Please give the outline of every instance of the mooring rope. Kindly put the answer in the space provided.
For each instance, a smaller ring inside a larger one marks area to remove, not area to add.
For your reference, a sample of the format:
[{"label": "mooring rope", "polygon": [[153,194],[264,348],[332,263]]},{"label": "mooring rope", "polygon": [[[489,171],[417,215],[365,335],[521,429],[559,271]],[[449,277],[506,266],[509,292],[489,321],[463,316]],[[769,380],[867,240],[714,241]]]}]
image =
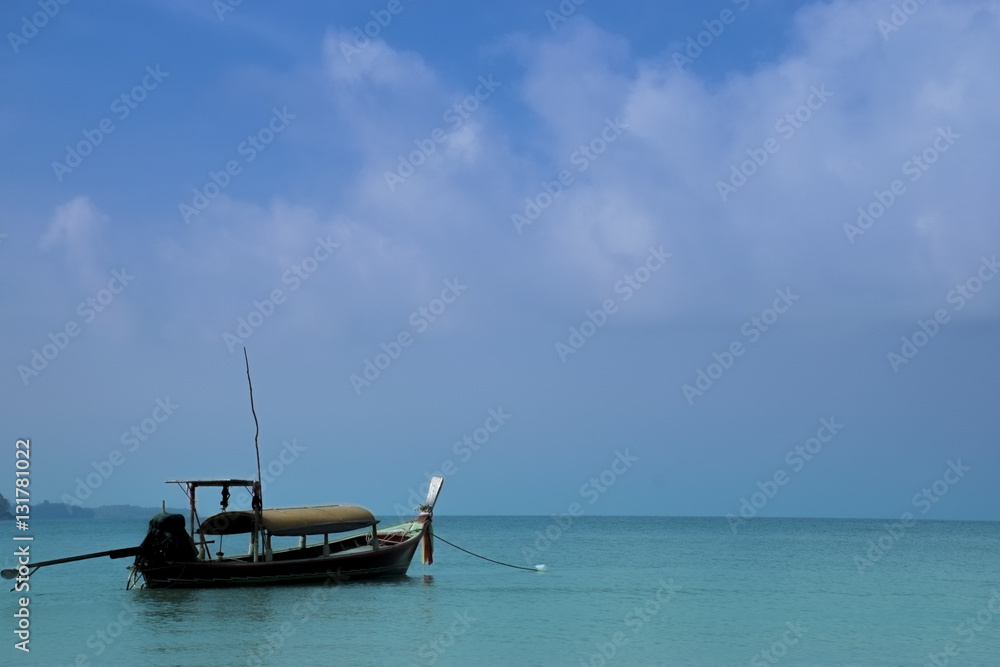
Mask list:
[{"label": "mooring rope", "polygon": [[545,572],[547,569],[545,565],[537,565],[530,568],[506,563],[492,559],[486,557],[472,552],[450,542],[444,539],[437,533],[434,534],[434,539],[438,540],[468,554],[487,561],[501,565],[517,569],[529,571]]}]

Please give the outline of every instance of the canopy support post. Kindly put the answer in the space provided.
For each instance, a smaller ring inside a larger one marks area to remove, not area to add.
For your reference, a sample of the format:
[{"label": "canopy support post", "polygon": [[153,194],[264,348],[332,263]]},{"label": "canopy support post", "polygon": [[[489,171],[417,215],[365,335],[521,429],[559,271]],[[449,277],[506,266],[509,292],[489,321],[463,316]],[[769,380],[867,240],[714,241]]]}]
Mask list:
[{"label": "canopy support post", "polygon": [[264,535],[264,528],[262,522],[262,496],[261,483],[257,481],[253,483],[252,492],[252,507],[254,519],[253,524],[253,563],[259,562],[260,547],[258,545],[258,533],[262,539]]},{"label": "canopy support post", "polygon": [[195,519],[195,486],[191,483],[186,484],[189,501],[190,515],[189,523],[192,541],[194,541],[196,537],[195,530],[196,532]]}]

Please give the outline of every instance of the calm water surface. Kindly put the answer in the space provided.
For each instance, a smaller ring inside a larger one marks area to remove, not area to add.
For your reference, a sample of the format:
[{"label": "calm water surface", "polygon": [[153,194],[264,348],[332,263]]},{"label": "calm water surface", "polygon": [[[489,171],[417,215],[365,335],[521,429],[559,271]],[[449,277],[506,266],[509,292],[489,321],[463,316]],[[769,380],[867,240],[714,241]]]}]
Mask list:
[{"label": "calm water surface", "polygon": [[[0,664],[79,665],[687,665],[917,666],[938,664],[1000,666],[1000,612],[1000,592],[1000,523],[922,522],[890,540],[881,521],[776,519],[753,521],[732,532],[724,519],[581,517],[562,529],[543,517],[437,517],[434,524],[441,537],[489,557],[521,565],[548,564],[548,573],[518,571],[477,560],[438,541],[433,566],[422,566],[417,555],[406,579],[339,586],[186,591],[125,591],[127,560],[100,559],[44,568],[31,578],[31,654],[13,649],[16,594],[8,592]],[[138,544],[145,532],[145,522],[34,521],[34,561]],[[12,565],[12,523],[3,523],[3,567]],[[857,557],[876,557],[859,572]],[[881,536],[885,550],[868,552]],[[554,540],[539,539],[546,530]]]}]

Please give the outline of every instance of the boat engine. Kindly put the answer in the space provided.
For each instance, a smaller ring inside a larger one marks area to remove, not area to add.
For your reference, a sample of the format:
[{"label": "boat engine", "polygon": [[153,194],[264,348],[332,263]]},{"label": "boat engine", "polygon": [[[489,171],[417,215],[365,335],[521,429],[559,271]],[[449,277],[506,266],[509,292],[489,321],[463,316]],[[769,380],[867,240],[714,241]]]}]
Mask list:
[{"label": "boat engine", "polygon": [[139,548],[139,552],[136,557],[136,565],[144,567],[172,562],[192,562],[197,560],[197,550],[185,528],[185,519],[183,515],[161,512],[150,520],[147,534]]}]

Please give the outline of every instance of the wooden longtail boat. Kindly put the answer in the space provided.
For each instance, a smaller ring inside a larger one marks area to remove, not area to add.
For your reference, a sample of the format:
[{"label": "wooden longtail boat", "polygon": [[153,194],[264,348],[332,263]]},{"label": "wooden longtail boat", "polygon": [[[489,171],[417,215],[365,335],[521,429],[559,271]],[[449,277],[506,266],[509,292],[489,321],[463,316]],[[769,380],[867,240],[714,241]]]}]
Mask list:
[{"label": "wooden longtail boat", "polygon": [[[424,561],[430,563],[433,559],[431,524],[433,509],[444,480],[435,476],[430,483],[426,501],[412,520],[383,528],[369,510],[355,505],[333,505],[292,508],[261,509],[258,502],[260,486],[257,480],[173,480],[185,488],[188,496],[192,530],[187,533],[183,515],[162,513],[152,518],[146,538],[135,553],[128,587],[139,584],[149,588],[190,588],[334,582],[404,575],[422,538]],[[222,487],[223,511],[199,522],[196,501],[197,488]],[[226,511],[230,487],[244,487],[253,494],[255,509]],[[248,551],[242,554],[228,556],[221,551],[223,536],[250,535]],[[299,537],[299,544],[290,548],[272,549],[272,537]],[[329,536],[350,533],[333,540]],[[219,550],[212,554],[209,544]],[[205,536],[213,536],[218,540],[207,540]]]},{"label": "wooden longtail boat", "polygon": [[[433,563],[431,516],[445,478],[436,476],[430,479],[427,498],[412,520],[383,528],[370,510],[354,505],[332,505],[263,509],[259,446],[256,441],[258,480],[234,479],[208,480],[169,480],[184,487],[188,499],[191,533],[187,532],[184,515],[162,512],[152,518],[142,545],[29,564],[0,572],[3,579],[26,578],[40,567],[106,556],[114,559],[135,556],[127,587],[192,588],[317,583],[339,583],[352,580],[405,575],[419,544],[423,540],[423,561]],[[222,487],[221,512],[200,521],[195,498],[200,487]],[[222,550],[223,536],[249,534],[249,550],[244,554],[227,556]],[[250,510],[227,511],[231,488],[246,488],[252,499]],[[272,538],[299,537],[299,545],[280,549],[271,548]],[[250,388],[251,409],[257,426],[251,383]],[[249,383],[249,362],[244,348]],[[212,555],[209,544],[218,550]],[[342,535],[332,541],[329,535]]]},{"label": "wooden longtail boat", "polygon": [[[187,533],[184,515],[161,512],[151,519],[146,537],[138,547],[123,548],[29,564],[2,571],[2,578],[28,577],[41,567],[107,556],[113,559],[135,557],[127,587],[170,588],[191,588],[318,583],[342,583],[348,581],[405,575],[419,544],[423,541],[422,560],[429,565],[433,562],[432,522],[433,510],[444,481],[444,477],[432,477],[426,501],[412,520],[382,528],[370,510],[355,505],[332,505],[291,508],[259,509],[260,482],[252,480],[178,480],[187,490],[190,507],[191,525],[198,527]],[[197,513],[196,490],[204,486],[223,487],[223,511],[199,522]],[[231,486],[244,486],[254,493],[254,510],[225,511]],[[221,552],[223,535],[247,534],[251,537],[248,553],[228,556]],[[299,536],[299,546],[274,550],[271,545],[272,537]],[[322,542],[309,543],[308,538],[322,536]],[[208,549],[211,543],[219,549],[213,556]],[[205,536],[217,536],[219,541],[207,540]],[[340,538],[330,539],[330,535],[342,534]]]},{"label": "wooden longtail boat", "polygon": [[[212,480],[172,480],[185,488],[189,503],[191,534],[186,533],[183,515],[162,513],[152,519],[145,539],[136,551],[128,586],[140,585],[151,588],[191,588],[312,583],[337,583],[352,580],[405,575],[421,538],[424,546],[423,559],[428,564],[433,562],[431,522],[434,508],[444,480],[441,476],[430,479],[427,498],[416,517],[410,521],[379,529],[377,520],[369,510],[355,505],[333,505],[287,508],[263,509],[259,449],[255,433],[258,480],[234,479]],[[199,521],[196,498],[198,487],[222,487],[221,512]],[[247,554],[226,556],[222,550],[223,536],[250,534],[249,548]],[[251,510],[227,511],[231,487],[242,487],[251,493]],[[276,550],[272,548],[272,537],[299,537],[299,546]],[[257,425],[248,358],[244,348],[252,414]],[[219,539],[213,559],[206,535],[215,536]],[[307,540],[321,535],[323,542],[310,544]],[[347,534],[331,541],[329,535]]]}]

